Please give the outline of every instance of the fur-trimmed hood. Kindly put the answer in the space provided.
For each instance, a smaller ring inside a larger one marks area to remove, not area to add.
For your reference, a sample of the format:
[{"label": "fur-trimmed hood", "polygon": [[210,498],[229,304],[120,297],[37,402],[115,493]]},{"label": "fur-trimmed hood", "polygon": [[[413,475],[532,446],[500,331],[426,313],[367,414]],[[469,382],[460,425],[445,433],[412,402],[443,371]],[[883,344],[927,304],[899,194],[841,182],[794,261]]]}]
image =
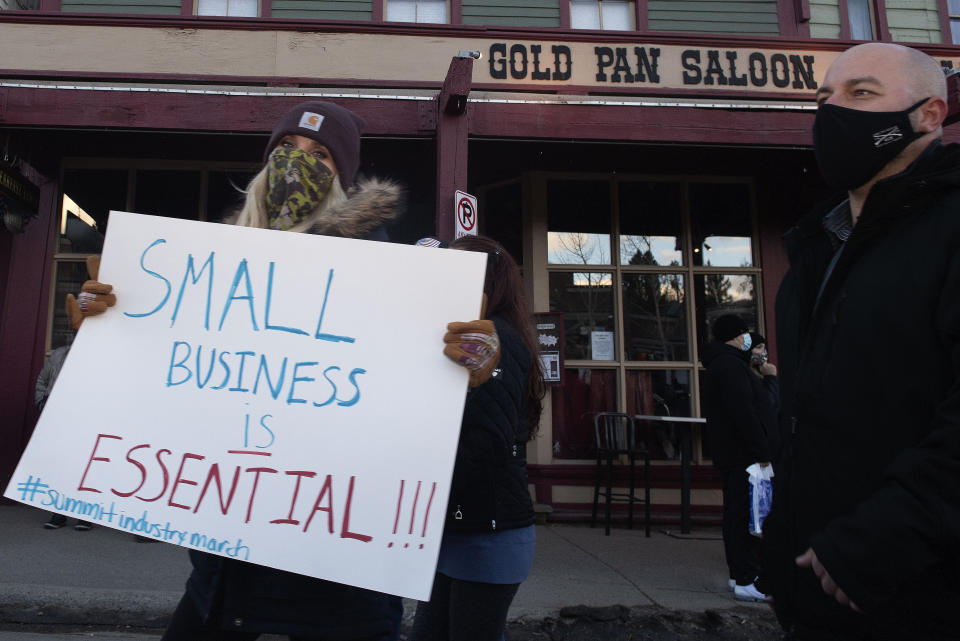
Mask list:
[{"label": "fur-trimmed hood", "polygon": [[351,238],[368,238],[379,228],[387,226],[396,221],[402,214],[405,208],[405,190],[397,183],[389,179],[371,178],[361,178],[347,193],[347,200],[327,208],[318,219],[314,221],[306,231],[313,234]]}]

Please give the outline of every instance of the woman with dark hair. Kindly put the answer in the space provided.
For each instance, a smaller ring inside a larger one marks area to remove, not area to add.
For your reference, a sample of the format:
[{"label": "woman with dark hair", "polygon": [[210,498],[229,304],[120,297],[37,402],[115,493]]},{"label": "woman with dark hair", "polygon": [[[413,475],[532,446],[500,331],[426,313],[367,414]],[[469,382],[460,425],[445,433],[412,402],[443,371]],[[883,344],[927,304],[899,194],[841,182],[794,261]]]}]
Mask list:
[{"label": "woman with dark hair", "polygon": [[488,380],[468,389],[437,571],[430,601],[418,604],[411,641],[499,641],[503,635],[508,609],[521,582],[527,578],[532,564],[535,543],[534,512],[526,474],[526,443],[536,434],[545,390],[537,356],[536,338],[531,315],[526,303],[520,271],[511,256],[494,240],[466,235],[450,244],[450,248],[487,253],[487,267],[484,287],[486,320],[451,324],[454,338],[488,323],[485,334],[499,338],[500,359]]},{"label": "woman with dark hair", "polygon": [[[264,152],[264,167],[249,183],[243,208],[225,222],[243,226],[371,240],[387,240],[386,227],[400,216],[402,209],[402,189],[390,181],[357,178],[363,121],[349,110],[332,103],[315,101],[299,104],[277,121]],[[295,640],[352,641],[386,641],[399,638],[403,601],[398,597],[192,550],[188,551],[193,567],[183,596],[161,641],[244,641],[256,639],[261,633],[284,634]],[[471,371],[471,385],[481,385],[499,354],[492,328],[475,327],[476,322],[458,324],[472,329],[468,335],[452,329],[445,338],[445,352],[454,348],[469,359],[454,359]],[[92,281],[85,282],[78,297],[68,295],[66,309],[75,329],[85,317],[102,313],[116,302],[110,286],[97,282],[97,269],[90,269]]]}]

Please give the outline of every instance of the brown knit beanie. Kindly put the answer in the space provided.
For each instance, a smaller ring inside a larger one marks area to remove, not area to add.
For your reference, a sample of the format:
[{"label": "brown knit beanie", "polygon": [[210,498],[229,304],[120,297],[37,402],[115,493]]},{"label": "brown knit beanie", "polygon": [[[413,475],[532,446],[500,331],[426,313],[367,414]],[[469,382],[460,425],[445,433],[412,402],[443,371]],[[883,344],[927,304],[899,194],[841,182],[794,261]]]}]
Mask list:
[{"label": "brown knit beanie", "polygon": [[360,146],[360,134],[364,123],[361,118],[345,108],[330,102],[313,101],[299,104],[280,119],[274,127],[263,157],[264,163],[279,143],[281,138],[286,135],[299,135],[313,139],[328,148],[336,165],[342,186],[346,189],[353,186],[359,166]]}]

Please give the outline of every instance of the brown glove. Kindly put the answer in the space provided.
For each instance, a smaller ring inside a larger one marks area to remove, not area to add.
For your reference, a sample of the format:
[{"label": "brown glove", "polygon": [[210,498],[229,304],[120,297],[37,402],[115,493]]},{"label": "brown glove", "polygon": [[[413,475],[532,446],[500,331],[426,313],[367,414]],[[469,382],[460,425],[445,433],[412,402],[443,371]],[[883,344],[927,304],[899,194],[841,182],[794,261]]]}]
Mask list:
[{"label": "brown glove", "polygon": [[469,322],[454,322],[447,325],[448,332],[444,336],[444,354],[454,361],[470,370],[469,387],[477,387],[488,380],[499,363],[500,355],[500,342],[492,320],[477,320]]},{"label": "brown glove", "polygon": [[71,294],[67,294],[65,304],[67,315],[73,329],[78,330],[85,317],[102,313],[109,307],[115,306],[116,296],[111,293],[112,289],[111,285],[101,283],[96,280],[99,272],[100,258],[99,254],[86,257],[86,267],[91,278],[82,285],[79,295],[75,297]]}]

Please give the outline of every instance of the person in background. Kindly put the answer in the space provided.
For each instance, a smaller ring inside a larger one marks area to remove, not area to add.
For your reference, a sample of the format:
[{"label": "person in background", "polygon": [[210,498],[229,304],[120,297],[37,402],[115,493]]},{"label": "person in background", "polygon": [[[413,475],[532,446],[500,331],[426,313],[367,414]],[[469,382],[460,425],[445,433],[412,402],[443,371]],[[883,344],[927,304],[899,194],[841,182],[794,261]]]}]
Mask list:
[{"label": "person in background", "polygon": [[[35,404],[38,410],[42,411],[52,390],[70,348],[70,345],[63,345],[53,350],[47,358],[38,376],[35,388]],[[51,513],[48,520],[43,527],[52,530],[62,528],[67,522],[67,517],[61,514]],[[79,519],[73,528],[78,531],[86,531],[91,529],[92,523]]]},{"label": "person in background", "polygon": [[[529,576],[535,547],[534,510],[528,487],[526,467],[526,444],[536,434],[545,390],[539,364],[532,314],[526,303],[519,268],[504,248],[490,238],[465,236],[452,242],[450,248],[487,253],[484,320],[466,324],[452,324],[447,339],[456,341],[460,331],[473,332],[487,328],[482,334],[499,336],[500,358],[487,382],[471,382],[464,411],[438,566],[430,601],[418,603],[410,641],[498,641],[502,638],[509,607],[521,582]],[[446,351],[455,361],[477,358],[478,354],[454,348]],[[495,346],[486,344],[485,351],[492,353]]]},{"label": "person in background", "polygon": [[[264,167],[249,183],[243,208],[225,221],[235,225],[350,238],[387,241],[386,228],[402,214],[403,190],[393,182],[375,179],[358,179],[362,119],[335,103],[314,101],[297,105],[276,123],[264,152]],[[264,633],[287,635],[291,640],[356,641],[385,641],[399,638],[403,601],[398,597],[191,550],[192,571],[183,595],[163,636],[163,641],[249,641]],[[449,329],[444,349],[473,355],[458,362],[471,371],[471,384],[480,384],[490,375],[499,352],[492,327],[468,324],[470,332]],[[81,300],[68,301],[68,310],[75,328],[87,317],[105,311],[99,304],[103,296],[112,296],[110,286],[93,280],[82,285]]]},{"label": "person in background", "polygon": [[771,460],[774,464],[779,461],[782,451],[782,441],[778,428],[780,404],[780,387],[776,366],[770,362],[766,338],[757,332],[750,332],[751,338],[751,348],[750,365],[753,372],[762,379],[764,388],[767,393],[767,401],[761,408],[761,419],[765,427]]},{"label": "person in background", "polygon": [[735,313],[718,316],[712,326],[713,340],[705,347],[702,359],[706,368],[702,392],[702,405],[712,446],[713,462],[722,475],[723,509],[723,538],[730,585],[737,600],[752,601],[767,601],[767,596],[756,583],[761,571],[759,555],[760,540],[749,532],[749,482],[746,468],[755,463],[764,467],[770,465],[771,457],[767,435],[769,426],[764,424],[764,413],[769,404],[769,396],[762,381],[750,367],[752,340],[746,322]]},{"label": "person in background", "polygon": [[940,63],[921,51],[889,43],[868,43],[849,48],[831,63],[817,91],[818,108],[813,128],[814,151],[825,182],[837,191],[834,197],[805,216],[784,236],[789,264],[775,303],[784,419],[792,439],[788,461],[777,468],[772,509],[764,524],[765,567],[777,614],[790,640],[956,640],[960,626],[960,313],[960,146],[940,143],[948,111],[946,82]]}]

